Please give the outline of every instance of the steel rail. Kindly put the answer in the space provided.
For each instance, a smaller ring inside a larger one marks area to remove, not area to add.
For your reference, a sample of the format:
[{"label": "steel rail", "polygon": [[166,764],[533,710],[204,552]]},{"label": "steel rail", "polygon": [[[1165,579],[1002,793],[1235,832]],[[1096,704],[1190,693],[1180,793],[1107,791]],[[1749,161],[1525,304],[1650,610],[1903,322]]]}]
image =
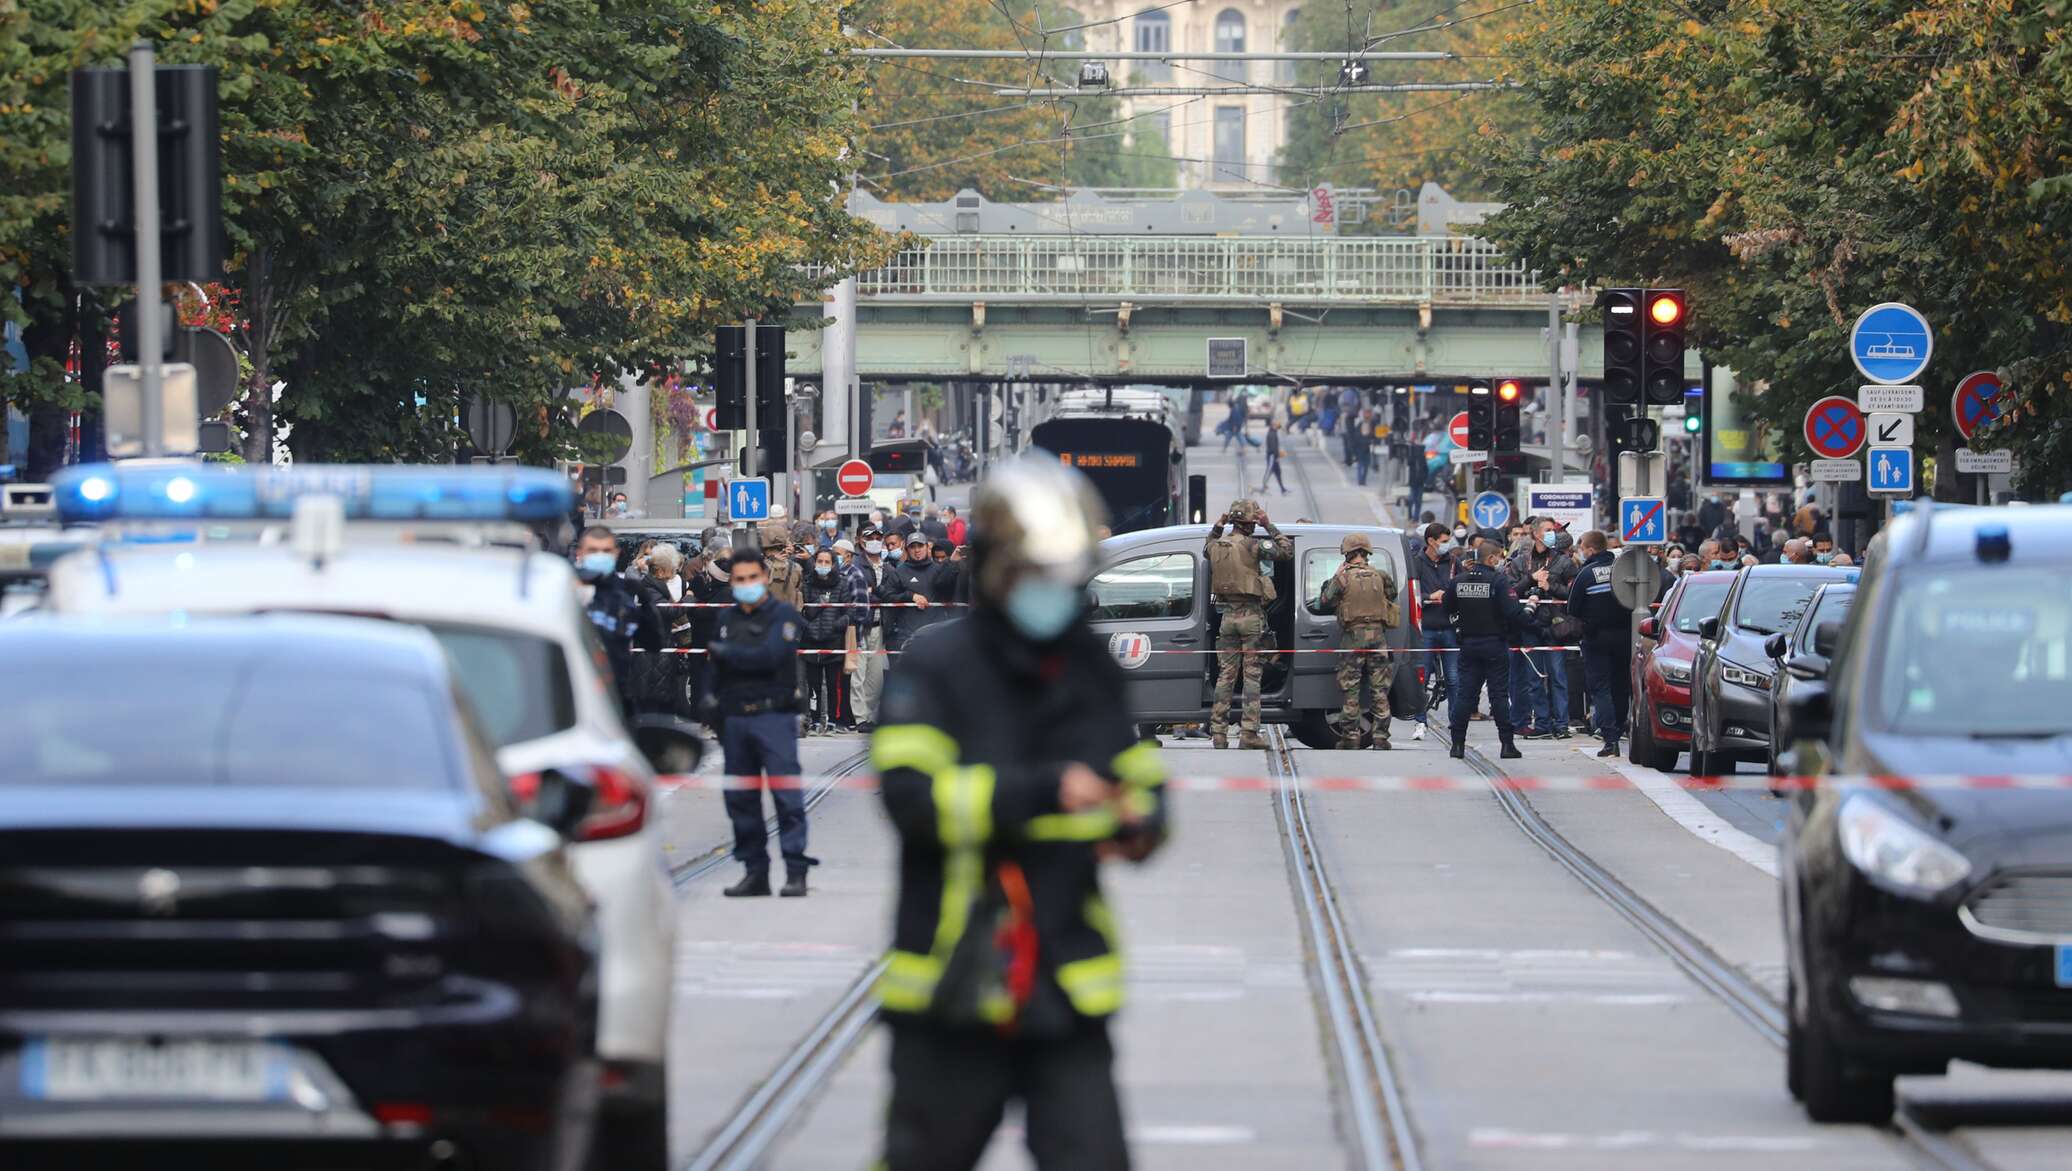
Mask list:
[{"label": "steel rail", "polygon": [[[730,837],[691,857],[671,865],[669,871],[673,884],[680,889],[722,865],[729,859],[734,843]],[[820,778],[814,788],[808,792],[804,802],[805,811],[810,814],[829,794],[841,787],[841,782],[864,768],[870,759],[867,746],[841,761]],[[777,818],[773,815],[766,820],[766,837],[776,835],[778,828]]]}]

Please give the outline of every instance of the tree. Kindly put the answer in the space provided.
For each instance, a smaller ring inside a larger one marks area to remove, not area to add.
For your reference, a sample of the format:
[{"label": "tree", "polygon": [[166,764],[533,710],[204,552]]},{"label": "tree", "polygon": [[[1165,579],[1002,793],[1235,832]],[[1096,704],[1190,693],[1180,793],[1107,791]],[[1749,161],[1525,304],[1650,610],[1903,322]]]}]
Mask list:
[{"label": "tree", "polygon": [[1922,440],[1947,432],[1947,388],[1972,368],[2022,371],[2019,418],[1991,440],[2014,442],[2036,490],[2064,479],[2068,303],[2062,243],[2067,208],[2054,179],[2072,169],[2066,54],[2061,33],[2065,0],[1998,0],[1990,5],[1879,0],[1841,10],[1803,0],[1712,0],[1695,8],[1541,0],[1532,30],[1511,40],[1531,117],[1528,125],[1491,136],[1486,153],[1489,184],[1508,205],[1484,230],[1553,283],[1672,284],[1693,290],[1693,334],[1710,360],[1735,368],[1746,386],[1766,385],[1752,405],[1777,434],[1797,435],[1797,421],[1814,397],[1851,391],[1859,379],[1846,355],[1846,334],[1858,312],[1884,300],[1921,307],[1938,332]]}]

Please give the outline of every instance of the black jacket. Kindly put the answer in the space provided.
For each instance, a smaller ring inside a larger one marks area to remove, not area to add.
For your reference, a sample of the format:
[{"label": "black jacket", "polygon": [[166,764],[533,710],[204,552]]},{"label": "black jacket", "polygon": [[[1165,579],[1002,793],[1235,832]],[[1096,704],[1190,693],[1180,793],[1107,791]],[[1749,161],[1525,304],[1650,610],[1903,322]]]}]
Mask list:
[{"label": "black jacket", "polygon": [[718,611],[719,616],[710,649],[714,674],[711,688],[721,713],[728,716],[799,710],[797,653],[803,632],[799,612],[782,600],[767,598],[751,612],[738,605]]},{"label": "black jacket", "polygon": [[[953,600],[956,576],[929,562],[918,565],[910,561],[884,562],[877,591],[878,600],[890,603],[910,603],[917,593],[933,604]],[[916,632],[945,618],[948,611],[895,605],[882,611],[887,649],[901,651]]]},{"label": "black jacket", "polygon": [[843,645],[843,630],[850,624],[851,612],[849,608],[839,604],[849,602],[846,572],[839,566],[823,582],[809,566],[801,587],[801,601],[809,604],[802,607],[801,612],[806,639],[818,648]]},{"label": "black jacket", "polygon": [[1585,639],[1595,643],[1631,643],[1631,611],[1618,601],[1612,585],[1612,566],[1616,556],[1607,549],[1588,559],[1579,570],[1569,595],[1569,612],[1583,623]]},{"label": "black jacket", "polygon": [[1414,590],[1420,600],[1423,617],[1422,630],[1446,632],[1451,629],[1449,616],[1443,604],[1425,601],[1433,593],[1445,590],[1454,578],[1454,563],[1450,555],[1443,554],[1436,564],[1421,549],[1412,555],[1411,562]]},{"label": "black jacket", "polygon": [[661,616],[630,582],[617,574],[608,574],[596,580],[592,597],[584,609],[604,644],[622,706],[627,711],[636,711],[639,686],[636,678],[635,657],[633,647],[637,645],[650,654],[664,645]]},{"label": "black jacket", "polygon": [[1496,637],[1511,639],[1524,626],[1527,616],[1508,580],[1499,570],[1477,563],[1466,568],[1447,585],[1443,609],[1452,617],[1455,629],[1462,639]]},{"label": "black jacket", "polygon": [[[1059,807],[1059,783],[1067,762],[1081,761],[1118,784],[1118,798],[1143,820],[1128,833],[1152,845],[1166,834],[1165,772],[1154,742],[1138,741],[1121,672],[1102,639],[1080,624],[1052,645],[1033,645],[989,609],[931,627],[893,666],[886,680],[871,756],[881,775],[881,794],[901,841],[893,947],[881,992],[886,1012],[976,1028],[1000,1024],[1002,966],[995,932],[1013,905],[1002,876],[1017,872],[1025,881],[1036,942],[1036,979],[1016,1018],[1019,1035],[1053,1035],[1070,1030],[1077,1017],[1104,1017],[1120,1006],[1123,975],[1114,921],[1101,897],[1095,846],[1125,832],[1112,809],[1065,815]],[[969,910],[963,930],[942,931],[941,916],[946,905]]]}]

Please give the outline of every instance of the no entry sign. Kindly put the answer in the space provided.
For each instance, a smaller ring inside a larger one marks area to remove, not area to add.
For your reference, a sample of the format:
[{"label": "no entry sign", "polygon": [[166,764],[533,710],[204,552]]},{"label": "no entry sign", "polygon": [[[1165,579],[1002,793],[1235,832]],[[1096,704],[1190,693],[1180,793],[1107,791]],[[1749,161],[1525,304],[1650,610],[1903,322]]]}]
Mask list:
[{"label": "no entry sign", "polygon": [[866,461],[859,459],[851,459],[843,463],[838,469],[836,478],[837,486],[847,496],[863,496],[870,490],[874,482],[874,472]]},{"label": "no entry sign", "polygon": [[1866,442],[1867,430],[1865,416],[1855,401],[1842,396],[1832,395],[1818,400],[1808,409],[1804,422],[1804,437],[1816,456],[1828,459],[1846,459],[1856,454]]},{"label": "no entry sign", "polygon": [[1464,449],[1469,447],[1469,440],[1470,430],[1468,412],[1462,411],[1452,417],[1448,427],[1448,433],[1453,443],[1457,446]]}]

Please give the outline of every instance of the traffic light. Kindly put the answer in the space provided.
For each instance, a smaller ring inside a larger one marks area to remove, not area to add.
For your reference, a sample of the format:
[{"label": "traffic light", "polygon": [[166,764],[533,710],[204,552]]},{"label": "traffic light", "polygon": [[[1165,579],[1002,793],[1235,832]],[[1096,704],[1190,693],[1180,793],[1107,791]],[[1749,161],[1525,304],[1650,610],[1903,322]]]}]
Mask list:
[{"label": "traffic light", "polygon": [[1470,389],[1470,397],[1467,409],[1469,438],[1468,450],[1486,452],[1491,451],[1494,438],[1494,421],[1492,395],[1489,385],[1477,384]]},{"label": "traffic light", "polygon": [[756,424],[759,431],[762,454],[757,470],[759,474],[782,474],[790,471],[790,445],[787,433],[787,418],[790,407],[785,385],[786,377],[785,333],[782,327],[758,323],[755,336],[756,390]]},{"label": "traffic light", "polygon": [[1683,425],[1686,434],[1694,434],[1702,430],[1702,416],[1696,412],[1696,408],[1687,408],[1691,413],[1686,414]]},{"label": "traffic light", "polygon": [[713,362],[714,407],[715,429],[723,431],[744,430],[747,425],[746,406],[745,327],[729,325],[716,328]]},{"label": "traffic light", "polygon": [[[222,188],[215,66],[159,65],[154,77],[158,140],[157,164],[162,276],[167,281],[213,282],[223,280]],[[138,279],[128,69],[82,69],[71,72],[74,284],[132,284]]]},{"label": "traffic light", "polygon": [[1527,394],[1525,384],[1517,378],[1501,378],[1494,385],[1492,452],[1514,452],[1520,450],[1522,440],[1521,409]]},{"label": "traffic light", "polygon": [[1685,389],[1684,361],[1687,303],[1684,291],[1673,289],[1651,289],[1646,292],[1642,325],[1643,333],[1642,359],[1646,402],[1651,405],[1675,405],[1683,400]]},{"label": "traffic light", "polygon": [[1628,405],[1640,402],[1644,383],[1643,356],[1642,290],[1632,288],[1606,289],[1598,301],[1604,310],[1602,391],[1607,404]]}]

